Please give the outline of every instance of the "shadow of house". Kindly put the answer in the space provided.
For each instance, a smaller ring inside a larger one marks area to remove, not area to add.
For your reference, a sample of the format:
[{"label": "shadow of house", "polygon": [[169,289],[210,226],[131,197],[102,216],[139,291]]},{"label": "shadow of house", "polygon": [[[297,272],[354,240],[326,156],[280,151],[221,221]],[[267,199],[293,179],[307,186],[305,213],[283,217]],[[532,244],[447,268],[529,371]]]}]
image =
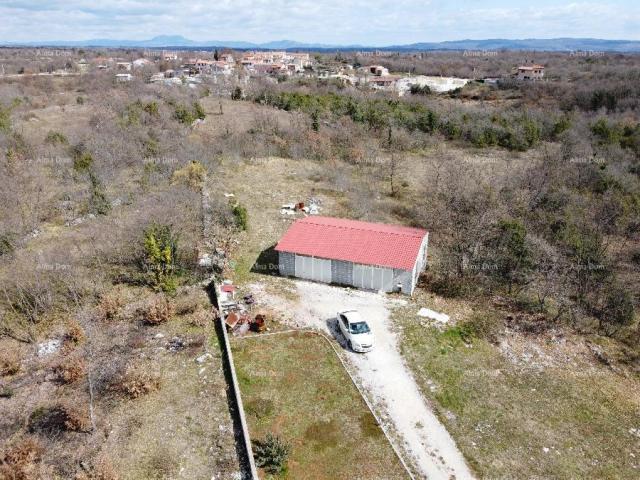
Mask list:
[{"label": "shadow of house", "polygon": [[250,270],[253,273],[257,273],[274,276],[279,276],[279,253],[275,250],[276,244],[274,244],[261,252]]}]

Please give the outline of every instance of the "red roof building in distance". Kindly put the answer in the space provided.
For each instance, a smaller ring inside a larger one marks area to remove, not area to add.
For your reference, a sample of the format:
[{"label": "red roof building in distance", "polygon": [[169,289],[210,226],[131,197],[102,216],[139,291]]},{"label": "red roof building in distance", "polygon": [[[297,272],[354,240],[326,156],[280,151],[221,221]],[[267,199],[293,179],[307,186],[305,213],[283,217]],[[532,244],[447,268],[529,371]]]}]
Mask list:
[{"label": "red roof building in distance", "polygon": [[412,270],[420,253],[420,249],[428,232],[422,229],[344,219],[314,216],[298,220],[291,226],[276,246],[275,250],[301,255],[346,261],[359,264],[379,266],[403,270]]}]

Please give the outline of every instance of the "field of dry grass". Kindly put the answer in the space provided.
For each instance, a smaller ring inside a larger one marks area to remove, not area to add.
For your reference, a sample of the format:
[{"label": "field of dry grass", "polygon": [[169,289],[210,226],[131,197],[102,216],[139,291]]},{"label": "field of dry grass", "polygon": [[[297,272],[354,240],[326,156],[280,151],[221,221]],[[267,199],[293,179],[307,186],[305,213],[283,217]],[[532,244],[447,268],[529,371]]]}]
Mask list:
[{"label": "field of dry grass", "polygon": [[407,478],[390,445],[333,351],[323,338],[303,333],[257,338],[234,339],[232,345],[236,367],[253,440],[260,440],[269,432],[282,436],[292,447],[287,473],[282,478],[317,480],[361,479],[374,480]]},{"label": "field of dry grass", "polygon": [[[168,215],[171,210],[159,197],[175,199],[174,187],[157,185],[141,188],[142,172],[133,168],[117,169],[105,192],[115,205],[108,216],[87,215],[81,208],[68,210],[58,206],[63,198],[76,198],[87,186],[66,171],[70,164],[46,166],[49,153],[43,151],[33,164],[48,182],[34,210],[46,203],[53,214],[37,216],[37,230],[24,241],[0,267],[0,274],[28,288],[29,282],[48,286],[53,304],[37,323],[16,322],[18,317],[3,311],[1,327],[31,334],[31,345],[8,338],[0,338],[0,399],[3,417],[0,421],[0,460],[13,457],[26,445],[33,445],[26,464],[4,463],[0,476],[28,473],[28,478],[190,478],[238,478],[239,466],[218,341],[209,318],[194,322],[193,306],[200,314],[210,307],[207,295],[199,287],[186,287],[169,301],[185,305],[167,322],[157,326],[148,325],[140,318],[139,309],[155,295],[150,288],[127,284],[111,285],[122,275],[136,274],[134,269],[121,262],[125,250],[141,241],[141,229],[155,216],[172,222]],[[33,96],[31,113],[15,120],[16,128],[32,141],[42,142],[48,131],[76,132],[84,128],[93,113],[91,104],[77,105],[74,97],[67,94],[50,102]],[[191,227],[181,229],[185,257],[190,256],[189,245],[199,236],[199,194],[175,209],[181,219],[191,218]],[[66,285],[88,298],[83,308],[50,286]],[[66,339],[72,325],[83,333],[77,342]],[[51,343],[58,347],[49,353],[40,353],[42,346]],[[73,422],[63,417],[72,405]],[[120,388],[126,380],[128,386],[124,393]],[[103,318],[106,304],[110,318]]]},{"label": "field of dry grass", "polygon": [[[46,478],[71,478],[75,475],[87,475],[91,478],[186,478],[190,479],[235,478],[240,475],[233,430],[226,392],[227,386],[222,365],[221,350],[209,316],[204,315],[208,302],[207,294],[199,288],[185,290],[174,298],[176,314],[167,321],[155,326],[146,324],[136,319],[139,310],[150,298],[149,291],[121,288],[108,294],[103,303],[110,313],[110,320],[84,324],[77,345],[67,340],[69,327],[54,323],[40,333],[40,343],[30,348],[9,339],[2,340],[1,362],[19,366],[2,372],[2,386],[8,394],[1,399],[3,412],[2,425],[4,454],[28,438],[34,438],[44,448],[36,466]],[[73,405],[80,421],[79,428],[70,428],[68,419],[65,424],[34,424],[35,412],[45,413],[60,403]],[[61,366],[71,365],[80,369],[73,376],[61,377]],[[41,346],[61,340],[60,348],[44,354]]]},{"label": "field of dry grass", "polygon": [[[394,318],[402,334],[402,351],[424,394],[431,402],[469,462],[481,477],[506,478],[637,478],[640,470],[640,438],[636,432],[640,423],[640,383],[634,373],[601,364],[581,337],[559,330],[540,335],[530,335],[507,330],[497,344],[469,335],[460,325],[482,313],[483,309],[436,297],[421,294],[408,307],[395,309]],[[458,326],[447,327],[435,326],[415,315],[420,305],[451,314]]]}]

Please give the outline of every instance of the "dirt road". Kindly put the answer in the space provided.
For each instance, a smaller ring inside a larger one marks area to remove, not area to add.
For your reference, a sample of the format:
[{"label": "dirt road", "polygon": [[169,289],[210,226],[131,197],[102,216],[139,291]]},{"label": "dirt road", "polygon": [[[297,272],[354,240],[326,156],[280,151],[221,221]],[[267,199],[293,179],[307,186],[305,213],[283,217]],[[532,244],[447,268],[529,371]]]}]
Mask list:
[{"label": "dirt road", "polygon": [[[295,281],[299,298],[297,302],[292,302],[291,308],[297,327],[310,327],[331,333],[345,348],[344,355],[352,368],[352,373],[363,388],[372,395],[374,401],[382,412],[386,422],[390,421],[404,442],[403,448],[412,457],[411,461],[419,471],[421,478],[435,479],[468,479],[473,477],[454,441],[424,400],[409,370],[399,353],[397,336],[392,332],[389,316],[389,306],[395,301],[376,293],[352,290],[304,281]],[[343,337],[338,333],[335,317],[337,310],[357,309],[370,324],[375,337],[376,344],[374,350],[367,354],[357,354],[346,349]],[[278,299],[278,308],[286,308],[286,300]]]}]

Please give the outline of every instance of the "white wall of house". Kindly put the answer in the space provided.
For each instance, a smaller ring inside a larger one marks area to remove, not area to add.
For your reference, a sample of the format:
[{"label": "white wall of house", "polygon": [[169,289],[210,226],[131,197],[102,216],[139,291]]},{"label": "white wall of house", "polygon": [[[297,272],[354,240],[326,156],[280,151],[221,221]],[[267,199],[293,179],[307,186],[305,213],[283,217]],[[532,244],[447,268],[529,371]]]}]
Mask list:
[{"label": "white wall of house", "polygon": [[420,274],[424,269],[427,263],[427,257],[428,245],[429,237],[428,239],[428,233],[426,234],[421,244],[418,256],[414,265],[412,272],[411,291],[410,289],[409,295],[412,295],[418,280]]}]

